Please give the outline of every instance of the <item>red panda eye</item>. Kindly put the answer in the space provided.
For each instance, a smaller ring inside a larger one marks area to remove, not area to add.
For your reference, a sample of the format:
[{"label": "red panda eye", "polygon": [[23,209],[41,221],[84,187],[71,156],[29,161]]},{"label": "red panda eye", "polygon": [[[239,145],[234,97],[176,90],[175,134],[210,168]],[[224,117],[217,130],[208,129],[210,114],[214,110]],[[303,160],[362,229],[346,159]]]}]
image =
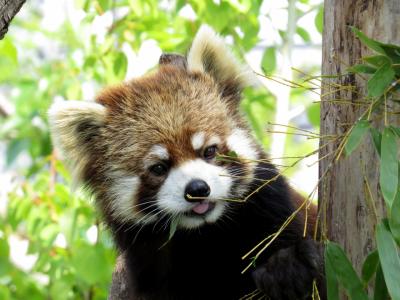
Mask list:
[{"label": "red panda eye", "polygon": [[161,176],[165,175],[168,171],[168,167],[164,164],[160,163],[157,163],[149,168],[150,172],[157,176]]},{"label": "red panda eye", "polygon": [[213,145],[208,147],[204,150],[204,154],[203,155],[205,159],[212,159],[216,156],[217,152],[218,149],[216,145]]}]

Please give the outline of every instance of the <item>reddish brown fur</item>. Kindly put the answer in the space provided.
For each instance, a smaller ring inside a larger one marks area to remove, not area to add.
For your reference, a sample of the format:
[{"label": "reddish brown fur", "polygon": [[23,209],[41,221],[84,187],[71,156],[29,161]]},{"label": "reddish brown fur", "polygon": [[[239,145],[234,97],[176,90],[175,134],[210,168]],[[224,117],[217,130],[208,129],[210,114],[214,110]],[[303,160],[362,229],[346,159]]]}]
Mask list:
[{"label": "reddish brown fur", "polygon": [[[220,136],[224,141],[234,127],[245,127],[237,109],[237,101],[234,94],[226,93],[226,98],[212,78],[205,74],[199,73],[192,73],[173,65],[162,65],[158,71],[141,78],[122,84],[105,89],[97,98],[97,102],[104,105],[108,108],[107,126],[108,130],[104,133],[103,142],[108,150],[106,153],[94,153],[94,161],[107,161],[101,157],[105,154],[113,164],[119,168],[133,174],[144,175],[143,160],[148,154],[149,150],[153,145],[160,144],[165,145],[170,155],[173,164],[178,165],[185,161],[196,158],[197,154],[193,149],[191,143],[191,136],[197,132],[205,132],[206,136]],[[317,214],[315,204],[308,209],[308,231],[312,234]],[[305,199],[293,190],[293,201],[297,208]],[[92,176],[99,164],[88,164]],[[105,184],[104,188],[105,192],[108,188]],[[100,188],[106,183],[102,182]]]},{"label": "reddish brown fur", "polygon": [[[120,142],[111,146],[110,152],[115,155],[117,164],[133,170],[141,165],[141,160],[148,152],[151,146],[161,144],[166,146],[174,163],[178,164],[190,158],[194,158],[195,154],[191,146],[190,138],[195,132],[203,131],[209,136],[216,135],[223,138],[227,136],[234,125],[229,123],[231,110],[228,104],[220,101],[218,90],[214,82],[209,77],[202,74],[191,74],[179,68],[171,66],[164,66],[157,72],[140,79],[131,81],[121,86],[105,90],[96,100],[109,108],[109,125],[112,130],[110,138]],[[126,155],[128,149],[135,152],[135,158]]]},{"label": "reddish brown fur", "polygon": [[[107,113],[104,130],[96,146],[102,151],[93,151],[90,159],[85,168],[85,178],[90,178],[91,186],[96,186],[98,197],[105,211],[109,211],[108,202],[106,193],[109,188],[109,181],[103,176],[115,170],[145,178],[147,182],[157,186],[161,185],[160,179],[147,176],[144,161],[153,145],[161,144],[167,148],[172,166],[176,166],[188,160],[198,157],[198,153],[192,148],[191,137],[198,132],[205,132],[206,139],[215,136],[219,137],[222,141],[220,152],[224,153],[228,151],[224,142],[233,129],[238,127],[247,129],[238,110],[238,100],[235,94],[221,91],[221,87],[207,74],[196,72],[191,72],[173,65],[161,65],[158,71],[138,79],[105,89],[97,98],[97,102],[107,107]],[[108,165],[103,162],[113,163]]]}]

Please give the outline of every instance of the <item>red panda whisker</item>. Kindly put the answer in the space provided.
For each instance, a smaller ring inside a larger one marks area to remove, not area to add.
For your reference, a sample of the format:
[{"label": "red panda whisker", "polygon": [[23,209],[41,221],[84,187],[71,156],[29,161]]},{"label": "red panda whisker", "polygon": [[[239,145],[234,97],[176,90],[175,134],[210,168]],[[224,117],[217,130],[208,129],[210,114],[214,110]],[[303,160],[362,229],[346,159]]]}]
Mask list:
[{"label": "red panda whisker", "polygon": [[[163,221],[163,220],[162,216],[153,226],[153,232],[156,227],[156,225],[162,221]],[[169,214],[167,220],[165,220],[164,225],[168,223],[171,218],[172,218],[174,214],[172,216],[170,215]],[[159,212],[166,212],[167,210],[168,209],[163,209]],[[162,228],[163,230],[163,227]],[[165,228],[166,230],[166,227]]]},{"label": "red panda whisker", "polygon": [[153,205],[153,204],[157,204],[156,200],[153,199],[153,200],[148,201],[139,203],[132,206],[131,208],[136,208],[141,206],[146,205],[150,203]]},{"label": "red panda whisker", "polygon": [[[140,226],[135,235],[135,236],[132,241],[130,245],[131,248],[135,242],[136,242],[137,238],[142,230],[146,225],[146,223],[137,221],[139,222],[135,224],[133,224],[133,226],[128,227],[130,228],[129,230],[133,228],[138,225]],[[161,210],[154,214],[153,216],[157,216],[159,214],[163,212],[163,210]],[[153,211],[147,214],[141,218],[140,220],[144,218],[143,217],[146,217],[151,213],[155,211],[154,209]],[[161,220],[162,218],[158,219]]]}]

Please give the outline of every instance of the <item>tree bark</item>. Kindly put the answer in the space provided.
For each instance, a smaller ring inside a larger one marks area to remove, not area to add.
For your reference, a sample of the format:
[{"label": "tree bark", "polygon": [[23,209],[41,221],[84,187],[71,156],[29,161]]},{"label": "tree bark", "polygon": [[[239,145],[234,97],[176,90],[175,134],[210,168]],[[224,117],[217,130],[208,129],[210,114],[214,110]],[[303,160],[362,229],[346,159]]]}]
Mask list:
[{"label": "tree bark", "polygon": [[114,270],[112,278],[112,282],[109,293],[108,300],[134,300],[133,296],[133,292],[128,284],[129,280],[125,267],[124,260],[124,255],[120,254],[117,260],[116,266]]},{"label": "tree bark", "polygon": [[[340,139],[320,149],[320,176],[319,197],[321,213],[322,229],[328,239],[341,244],[359,274],[365,255],[375,248],[374,239],[374,229],[378,219],[384,216],[384,203],[379,191],[379,158],[374,148],[371,138],[368,136],[358,148],[348,157],[342,155],[336,161],[334,156],[329,155],[339,147]],[[398,0],[325,0],[322,69],[322,75],[336,75],[345,74],[348,67],[360,62],[361,57],[371,54],[370,50],[363,46],[348,26],[353,26],[359,29],[371,38],[389,43],[400,44],[400,4]],[[334,78],[325,78],[322,83],[321,112],[321,136],[344,134],[358,119],[368,106],[357,105],[353,102],[367,102],[365,98],[367,80],[353,75],[347,75]],[[373,115],[374,126],[383,127],[383,119]],[[394,117],[389,120],[392,125],[400,124],[399,119]],[[322,138],[320,143],[321,147],[330,141],[326,138]],[[355,88],[350,89],[342,88],[350,85]],[[331,102],[337,99],[341,102]],[[343,86],[340,90],[337,85]],[[367,187],[368,182],[370,193]]]},{"label": "tree bark", "polygon": [[8,30],[9,25],[14,17],[18,12],[22,6],[26,1],[27,0],[0,0],[0,40],[3,39]]}]

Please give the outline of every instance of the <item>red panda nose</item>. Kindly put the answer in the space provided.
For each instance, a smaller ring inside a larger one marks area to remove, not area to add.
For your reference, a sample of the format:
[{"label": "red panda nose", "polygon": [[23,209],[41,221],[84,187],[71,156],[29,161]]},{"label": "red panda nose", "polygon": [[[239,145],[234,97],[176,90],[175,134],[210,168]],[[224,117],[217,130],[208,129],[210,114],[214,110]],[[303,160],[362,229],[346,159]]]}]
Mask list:
[{"label": "red panda nose", "polygon": [[194,179],[188,183],[185,189],[185,199],[189,202],[199,202],[203,201],[205,197],[207,197],[210,193],[210,188],[206,182],[202,180],[198,179]]}]

